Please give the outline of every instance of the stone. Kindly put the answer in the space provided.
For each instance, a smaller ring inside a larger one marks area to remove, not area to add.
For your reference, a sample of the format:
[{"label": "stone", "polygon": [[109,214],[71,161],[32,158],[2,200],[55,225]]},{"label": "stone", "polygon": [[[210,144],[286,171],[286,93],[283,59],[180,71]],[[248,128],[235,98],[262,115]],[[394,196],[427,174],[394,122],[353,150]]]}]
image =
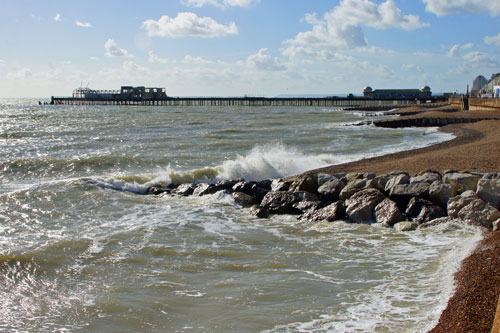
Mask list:
[{"label": "stone", "polygon": [[499,219],[494,222],[493,223],[493,231],[499,231],[500,229],[500,219]]},{"label": "stone", "polygon": [[371,223],[374,219],[374,208],[386,198],[379,190],[375,189],[365,189],[351,196],[346,202],[346,214],[349,220],[356,223]]},{"label": "stone", "polygon": [[171,193],[171,189],[169,189],[165,188],[160,185],[155,185],[148,187],[145,194],[152,195],[159,195],[165,193],[169,194]]},{"label": "stone", "polygon": [[443,183],[437,180],[430,185],[429,190],[429,197],[431,201],[439,206],[446,211],[449,198],[456,196],[456,193],[452,185]]},{"label": "stone", "polygon": [[261,207],[265,209],[272,214],[298,214],[302,212],[293,206],[295,204],[301,201],[318,201],[317,196],[308,192],[303,191],[297,192],[275,191],[270,191],[265,195],[260,204]]},{"label": "stone", "polygon": [[192,184],[182,184],[178,186],[172,193],[182,196],[188,196],[193,194],[195,186]]},{"label": "stone", "polygon": [[496,179],[500,178],[500,173],[496,172],[491,172],[484,174],[482,178],[483,179]]},{"label": "stone", "polygon": [[394,230],[400,232],[412,231],[417,229],[418,225],[418,223],[409,221],[405,221],[397,223],[394,226]]},{"label": "stone", "polygon": [[234,185],[235,185],[237,181],[225,180],[221,180],[214,184],[208,184],[208,186],[204,186],[207,184],[201,184],[197,187],[196,188],[193,194],[193,195],[197,195],[200,196],[214,194],[220,191],[227,191],[228,193],[232,193],[233,191],[232,189]]},{"label": "stone", "polygon": [[292,182],[288,181],[285,181],[281,179],[276,179],[272,181],[271,187],[271,191],[288,191]]},{"label": "stone", "polygon": [[233,192],[239,192],[244,193],[248,195],[253,195],[252,187],[257,183],[253,181],[252,182],[248,182],[243,180],[236,183],[232,188]]},{"label": "stone", "polygon": [[382,192],[385,192],[385,188],[387,183],[389,179],[389,176],[385,175],[381,175],[374,178],[370,181],[370,185],[368,186],[371,188],[375,188]]},{"label": "stone", "polygon": [[483,226],[487,228],[492,228],[493,224],[496,220],[500,219],[500,211],[480,199],[476,199],[471,202],[466,206],[461,209],[458,214],[458,218],[465,220],[469,224]]},{"label": "stone", "polygon": [[375,207],[375,221],[386,226],[392,226],[397,223],[403,220],[403,216],[400,211],[395,202],[387,198],[380,203]]},{"label": "stone", "polygon": [[269,212],[264,208],[263,208],[258,205],[255,205],[250,208],[250,213],[255,216],[261,218],[266,218],[269,216]]},{"label": "stone", "polygon": [[452,185],[455,189],[456,193],[460,194],[466,191],[471,190],[475,191],[477,187],[477,184],[481,176],[477,175],[461,173],[448,173],[443,176],[443,182]]},{"label": "stone", "polygon": [[410,183],[419,183],[424,182],[430,184],[431,184],[436,181],[441,181],[442,178],[440,174],[432,172],[427,172],[423,174],[418,176],[412,177],[410,179]]},{"label": "stone", "polygon": [[196,185],[193,192],[193,196],[201,196],[205,194],[205,191],[209,190],[210,184],[205,183],[201,183]]},{"label": "stone", "polygon": [[298,202],[293,204],[293,208],[294,208],[304,213],[311,211],[314,211],[320,206],[321,202],[319,201],[300,201]]},{"label": "stone", "polygon": [[312,193],[317,193],[318,185],[318,181],[317,176],[316,176],[309,174],[310,175],[297,176],[290,186],[289,191],[293,192],[304,191]]},{"label": "stone", "polygon": [[462,208],[469,204],[471,202],[479,198],[477,196],[474,191],[467,191],[465,192],[464,192],[460,195],[450,198],[448,202],[447,207],[448,216],[452,217],[453,218],[458,218],[458,214]]},{"label": "stone", "polygon": [[393,173],[386,175],[389,177],[386,183],[385,187],[385,191],[386,193],[390,193],[390,192],[395,185],[399,185],[408,184],[410,179],[410,175],[408,173],[404,172],[400,172],[398,173]]},{"label": "stone", "polygon": [[496,178],[492,179],[486,179],[482,178],[484,179],[480,179],[477,185],[477,196],[492,206],[496,208],[500,208],[500,179]]},{"label": "stone", "polygon": [[312,222],[324,221],[328,221],[330,222],[344,218],[345,210],[344,203],[341,201],[337,201],[327,206],[314,211],[310,211],[304,214],[299,218],[302,220],[308,220]]},{"label": "stone", "polygon": [[322,184],[317,190],[319,195],[322,200],[329,201],[336,201],[339,199],[339,195],[344,185],[342,181],[336,178],[332,178],[332,179]]},{"label": "stone", "polygon": [[235,202],[237,204],[243,207],[248,208],[246,207],[251,207],[257,204],[257,202],[254,197],[249,195],[242,192],[233,192],[232,195]]},{"label": "stone", "polygon": [[414,183],[410,184],[405,184],[395,185],[391,190],[389,194],[389,198],[394,201],[395,201],[399,208],[403,210],[408,204],[410,200],[414,197],[425,198],[429,198],[429,191],[430,185],[427,183]]},{"label": "stone", "polygon": [[335,176],[328,174],[323,174],[321,173],[317,175],[318,185],[318,187],[321,187],[323,184],[336,178]]},{"label": "stone", "polygon": [[422,229],[432,227],[443,224],[455,221],[459,221],[447,216],[443,217],[437,218],[427,222],[423,223],[418,226],[418,229]]},{"label": "stone", "polygon": [[343,187],[339,195],[339,198],[344,201],[350,198],[351,196],[360,191],[367,188],[367,180],[365,179],[356,179],[356,178],[350,181],[349,181],[345,187]]},{"label": "stone", "polygon": [[446,214],[441,207],[435,205],[430,201],[415,197],[411,199],[405,212],[406,217],[411,219],[419,224],[421,224],[439,218],[446,216]]},{"label": "stone", "polygon": [[252,194],[256,199],[258,202],[262,201],[262,200],[267,193],[271,191],[271,187],[272,181],[259,181],[261,182],[256,182],[252,187]]}]

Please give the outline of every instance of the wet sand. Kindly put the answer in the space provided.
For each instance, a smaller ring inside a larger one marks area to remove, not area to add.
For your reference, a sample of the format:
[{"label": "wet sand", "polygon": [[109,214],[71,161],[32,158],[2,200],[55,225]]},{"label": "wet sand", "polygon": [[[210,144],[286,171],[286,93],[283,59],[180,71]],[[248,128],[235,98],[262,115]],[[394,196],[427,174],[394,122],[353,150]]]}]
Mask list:
[{"label": "wet sand", "polygon": [[[351,172],[380,174],[398,170],[406,171],[416,174],[430,169],[442,172],[449,170],[477,172],[500,172],[500,120],[487,120],[474,123],[449,125],[441,128],[441,131],[455,134],[456,138],[450,141],[420,149],[396,153],[349,163],[313,170],[307,173],[347,173]],[[500,232],[485,231],[484,237],[470,256],[464,260],[460,269],[455,275],[456,290],[442,314],[438,324],[431,332],[491,332],[499,300],[500,288]],[[399,111],[407,117],[445,117],[496,118],[500,117],[500,111],[459,111],[454,107],[448,106],[434,109],[414,107]]]}]

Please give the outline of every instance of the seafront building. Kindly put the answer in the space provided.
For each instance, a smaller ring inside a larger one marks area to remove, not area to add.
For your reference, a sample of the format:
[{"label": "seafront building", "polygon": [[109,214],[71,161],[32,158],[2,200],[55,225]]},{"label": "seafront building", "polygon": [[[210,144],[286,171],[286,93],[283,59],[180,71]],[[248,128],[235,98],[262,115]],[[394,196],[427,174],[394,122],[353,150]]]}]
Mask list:
[{"label": "seafront building", "polygon": [[120,90],[94,90],[87,88],[78,88],[73,91],[73,98],[77,99],[98,100],[155,100],[167,98],[166,90],[165,88],[149,87],[140,86],[136,87],[130,86],[122,86]]},{"label": "seafront building", "polygon": [[484,97],[500,98],[500,73],[496,73],[498,74],[493,74],[488,82],[484,85],[483,86],[481,90],[481,96]]},{"label": "seafront building", "polygon": [[369,86],[363,89],[363,95],[368,98],[377,99],[405,99],[426,98],[432,96],[431,88],[429,86],[425,86],[420,89],[373,89]]}]

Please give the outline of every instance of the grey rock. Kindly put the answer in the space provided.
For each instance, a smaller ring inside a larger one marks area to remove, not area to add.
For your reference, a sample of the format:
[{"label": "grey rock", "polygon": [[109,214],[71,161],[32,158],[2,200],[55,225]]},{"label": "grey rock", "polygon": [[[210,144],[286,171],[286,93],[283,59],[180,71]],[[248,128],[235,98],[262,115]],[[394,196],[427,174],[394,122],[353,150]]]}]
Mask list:
[{"label": "grey rock", "polygon": [[338,200],[339,196],[340,193],[343,188],[344,185],[342,181],[336,178],[332,178],[332,179],[324,183],[318,188],[318,192],[321,199],[323,200],[330,201],[334,201]]},{"label": "grey rock", "polygon": [[389,198],[394,201],[395,201],[399,208],[403,210],[408,204],[410,200],[414,197],[425,198],[429,198],[429,191],[430,185],[427,183],[414,183],[408,184],[395,185],[391,190],[389,194]]},{"label": "grey rock", "polygon": [[436,226],[439,225],[455,221],[459,221],[460,220],[456,220],[448,216],[443,217],[437,218],[427,222],[423,223],[418,226],[418,229],[423,229]]},{"label": "grey rock", "polygon": [[375,221],[382,224],[386,226],[392,226],[397,223],[403,220],[403,216],[400,211],[395,202],[387,198],[380,203],[375,207]]},{"label": "grey rock", "polygon": [[480,199],[476,199],[468,204],[468,205],[462,208],[458,214],[459,218],[466,221],[469,224],[483,226],[487,228],[492,228],[493,224],[496,220],[500,219],[500,212],[495,208]]},{"label": "grey rock", "polygon": [[500,219],[499,219],[494,222],[493,223],[493,231],[499,231],[500,229]]},{"label": "grey rock", "polygon": [[416,230],[418,226],[418,223],[409,221],[404,221],[402,222],[396,223],[394,226],[394,230],[395,230],[399,232],[403,232]]},{"label": "grey rock", "polygon": [[323,184],[336,178],[335,176],[327,174],[319,174],[317,175],[318,183],[318,187],[322,186]]},{"label": "grey rock", "polygon": [[496,172],[489,172],[491,173],[487,173],[483,175],[482,179],[499,179],[500,177],[500,173]]},{"label": "grey rock", "polygon": [[500,208],[500,179],[497,178],[493,179],[486,179],[482,178],[484,179],[480,179],[477,185],[477,196],[492,206],[496,208]]},{"label": "grey rock", "polygon": [[237,181],[226,180],[222,180],[214,184],[209,184],[206,186],[207,184],[201,184],[196,187],[194,192],[193,195],[197,195],[200,196],[214,194],[220,191],[227,191],[228,193],[232,193],[233,191],[232,189],[234,185],[235,185]]},{"label": "grey rock", "polygon": [[281,179],[276,179],[272,181],[271,187],[271,191],[288,191],[292,182],[290,181],[285,181]]},{"label": "grey rock", "polygon": [[385,192],[385,188],[388,181],[390,177],[387,175],[380,175],[382,176],[378,176],[372,179],[370,185],[371,188],[375,188],[382,192]]},{"label": "grey rock", "polygon": [[293,206],[300,201],[318,201],[317,196],[308,192],[303,191],[297,192],[293,192],[277,191],[275,192],[271,191],[266,194],[262,200],[260,206],[265,209],[272,214],[298,214],[302,212]]},{"label": "grey rock", "polygon": [[349,198],[346,202],[346,214],[349,219],[353,222],[358,223],[371,223],[374,219],[374,208],[386,198],[381,192],[376,189],[365,189],[355,194]]},{"label": "grey rock", "polygon": [[415,197],[411,199],[405,212],[406,216],[419,224],[425,223],[438,218],[446,216],[446,214],[439,206],[435,205],[430,201]]},{"label": "grey rock", "polygon": [[346,200],[356,193],[362,190],[367,188],[367,180],[365,179],[354,179],[350,181],[349,181],[345,187],[343,187],[339,195],[340,199],[345,201]]},{"label": "grey rock", "polygon": [[448,216],[449,216],[453,218],[458,218],[458,214],[462,208],[469,204],[471,202],[479,198],[477,196],[474,191],[466,191],[460,195],[450,198],[448,202],[447,207]]},{"label": "grey rock", "polygon": [[435,204],[439,205],[442,209],[446,210],[448,201],[450,198],[456,196],[456,192],[455,192],[453,187],[449,184],[442,183],[441,181],[435,181],[430,185],[429,192],[429,197],[431,201]]},{"label": "grey rock", "polygon": [[206,194],[205,192],[209,189],[211,185],[206,183],[202,183],[195,185],[195,187],[193,192],[193,196],[201,196]]},{"label": "grey rock", "polygon": [[253,195],[252,187],[256,184],[256,182],[238,181],[232,188],[233,192],[239,192],[244,193],[248,195]]},{"label": "grey rock", "polygon": [[448,173],[443,176],[443,182],[452,185],[457,193],[459,194],[469,190],[475,191],[477,187],[477,184],[481,176],[472,174],[458,173]]},{"label": "grey rock", "polygon": [[390,192],[394,186],[399,185],[408,184],[410,179],[410,175],[408,173],[404,172],[400,172],[396,173],[392,173],[387,175],[389,177],[387,182],[385,186],[385,192],[390,193]]},{"label": "grey rock", "polygon": [[431,184],[436,181],[441,181],[442,178],[440,174],[432,172],[427,172],[423,174],[418,176],[412,177],[410,179],[410,183],[419,183],[424,182],[430,184]]},{"label": "grey rock", "polygon": [[300,201],[298,202],[293,204],[293,208],[294,208],[304,213],[312,211],[314,211],[320,206],[321,202],[319,201]]},{"label": "grey rock", "polygon": [[244,193],[240,192],[233,192],[232,195],[234,199],[235,203],[243,207],[251,207],[257,204],[257,202],[254,197]]},{"label": "grey rock", "polygon": [[255,183],[252,187],[252,194],[256,199],[258,202],[262,201],[262,200],[267,193],[271,191],[271,187],[272,181],[268,180],[263,180],[265,181],[260,181]]},{"label": "grey rock", "polygon": [[327,221],[331,222],[337,220],[342,219],[345,213],[345,208],[343,202],[337,201],[327,206],[314,211],[310,211],[306,213],[301,216],[301,220],[306,220],[314,222],[321,221]]}]

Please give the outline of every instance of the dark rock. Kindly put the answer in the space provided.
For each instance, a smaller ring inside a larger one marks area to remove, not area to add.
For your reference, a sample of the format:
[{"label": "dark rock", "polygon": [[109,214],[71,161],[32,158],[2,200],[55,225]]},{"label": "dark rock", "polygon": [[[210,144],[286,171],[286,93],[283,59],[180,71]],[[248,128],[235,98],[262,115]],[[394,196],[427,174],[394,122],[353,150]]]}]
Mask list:
[{"label": "dark rock", "polygon": [[172,189],[164,188],[160,185],[154,185],[147,188],[146,193],[146,194],[151,195],[159,195],[165,193],[170,194]]},{"label": "dark rock", "polygon": [[193,193],[194,196],[201,196],[205,194],[205,192],[209,190],[210,186],[214,186],[213,185],[205,183],[201,183],[196,185],[195,186]]},{"label": "dark rock", "polygon": [[365,189],[351,196],[346,202],[346,214],[349,220],[356,223],[368,223],[374,220],[374,208],[386,198],[379,190],[375,189]]},{"label": "dark rock", "polygon": [[173,193],[182,196],[188,196],[193,194],[195,186],[192,184],[180,184],[176,189],[171,192]]},{"label": "dark rock", "polygon": [[294,193],[285,191],[271,191],[266,194],[262,200],[260,206],[265,209],[272,214],[297,214],[301,212],[297,209],[292,205],[299,201]]},{"label": "dark rock", "polygon": [[233,192],[232,195],[234,199],[235,203],[243,207],[249,207],[253,206],[257,204],[257,202],[254,197],[244,193],[240,192]]},{"label": "dark rock", "polygon": [[397,223],[403,220],[403,216],[400,210],[397,206],[396,203],[391,200],[386,198],[380,203],[375,207],[375,221],[382,224],[386,226],[392,226]]},{"label": "dark rock", "polygon": [[438,218],[446,216],[446,214],[441,207],[435,205],[430,201],[415,197],[411,199],[405,212],[406,216],[419,224],[425,223]]},{"label": "dark rock", "polygon": [[494,222],[493,223],[493,231],[499,231],[500,229],[500,219],[499,219]]},{"label": "dark rock", "polygon": [[437,218],[428,222],[423,223],[418,226],[418,229],[423,229],[436,226],[439,225],[455,221],[459,221],[447,216],[443,217]]},{"label": "dark rock", "polygon": [[378,176],[372,179],[370,185],[371,188],[375,188],[382,192],[385,192],[385,188],[387,183],[389,179],[389,176],[385,175],[380,175],[382,176]]},{"label": "dark rock", "polygon": [[489,172],[491,173],[487,173],[482,176],[482,179],[499,179],[500,177],[500,173],[496,172]]},{"label": "dark rock", "polygon": [[394,226],[394,230],[401,232],[412,231],[417,229],[418,225],[418,223],[410,221],[405,221],[397,223]]},{"label": "dark rock", "polygon": [[297,176],[290,186],[289,191],[293,192],[304,191],[312,193],[317,193],[318,185],[318,181],[317,176],[309,174],[310,175]]},{"label": "dark rock", "polygon": [[222,180],[214,184],[200,184],[196,187],[194,192],[193,195],[196,195],[200,196],[214,194],[220,191],[228,191],[226,192],[231,193],[233,192],[232,188],[236,183],[236,181],[226,180]]},{"label": "dark rock", "polygon": [[308,220],[313,222],[324,221],[328,221],[330,222],[341,219],[344,217],[345,212],[345,208],[343,202],[337,201],[325,207],[321,208],[317,210],[307,212],[301,216],[301,220]]},{"label": "dark rock", "polygon": [[239,192],[244,193],[248,195],[253,195],[252,187],[257,183],[255,182],[248,182],[243,180],[236,183],[232,188],[233,192]]},{"label": "dark rock", "polygon": [[281,179],[276,179],[272,181],[271,190],[272,191],[288,191],[292,182],[290,181],[285,181]]},{"label": "dark rock", "polygon": [[365,179],[354,179],[350,181],[349,181],[345,187],[343,187],[339,195],[339,198],[344,201],[348,199],[353,195],[358,192],[367,188],[368,188],[368,181]]},{"label": "dark rock", "polygon": [[483,226],[487,228],[492,228],[493,224],[496,220],[500,219],[500,212],[495,208],[480,199],[476,199],[468,204],[468,205],[462,208],[458,214],[459,218],[466,221],[469,224]]},{"label": "dark rock", "polygon": [[339,199],[339,195],[344,185],[342,181],[336,178],[332,178],[332,179],[326,182],[318,188],[318,192],[320,197],[322,200],[331,201],[336,201]]},{"label": "dark rock", "polygon": [[429,194],[429,189],[430,185],[426,183],[414,183],[412,184],[407,184],[395,185],[391,190],[389,196],[390,199],[396,202],[396,203],[401,210],[403,211],[413,197],[428,198]]},{"label": "dark rock", "polygon": [[318,183],[318,187],[320,187],[325,183],[334,179],[336,178],[338,178],[328,174],[319,174],[317,175]]},{"label": "dark rock", "polygon": [[269,212],[264,208],[263,208],[258,205],[255,205],[250,208],[250,213],[255,216],[261,218],[266,218],[269,216]]},{"label": "dark rock", "polygon": [[271,191],[271,189],[272,181],[259,181],[261,182],[256,182],[252,187],[251,189],[252,191],[251,195],[253,195],[259,203],[261,201],[267,193]]},{"label": "dark rock", "polygon": [[294,208],[304,213],[311,211],[314,211],[320,206],[321,202],[319,201],[300,201],[298,202],[293,204],[293,208]]},{"label": "dark rock", "polygon": [[371,180],[372,179],[376,178],[376,174],[374,173],[367,173],[363,174],[363,179]]}]

